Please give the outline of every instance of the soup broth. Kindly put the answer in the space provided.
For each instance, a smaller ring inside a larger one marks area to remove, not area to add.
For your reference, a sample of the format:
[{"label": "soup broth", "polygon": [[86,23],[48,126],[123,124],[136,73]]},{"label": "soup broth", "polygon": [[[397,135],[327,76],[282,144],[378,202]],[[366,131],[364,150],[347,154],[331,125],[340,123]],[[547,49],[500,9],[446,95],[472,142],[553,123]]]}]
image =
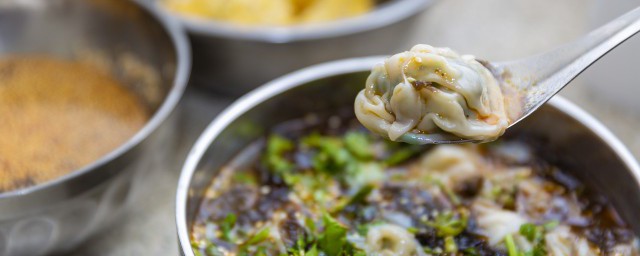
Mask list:
[{"label": "soup broth", "polygon": [[332,117],[326,124],[314,125],[301,121],[293,121],[275,129],[265,138],[254,143],[220,170],[201,202],[192,230],[193,251],[203,255],[638,255],[637,239],[605,199],[556,167],[535,156],[534,151],[523,142],[502,140],[483,145],[444,145],[430,147],[393,143],[370,134],[354,120]]}]

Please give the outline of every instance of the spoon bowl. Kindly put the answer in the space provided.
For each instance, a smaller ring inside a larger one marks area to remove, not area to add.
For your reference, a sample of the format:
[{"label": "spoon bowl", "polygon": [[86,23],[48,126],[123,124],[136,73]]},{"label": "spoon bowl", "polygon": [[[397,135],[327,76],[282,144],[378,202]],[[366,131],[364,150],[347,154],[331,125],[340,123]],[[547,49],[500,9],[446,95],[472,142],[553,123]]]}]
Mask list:
[{"label": "spoon bowl", "polygon": [[[527,117],[550,99],[586,69],[607,53],[640,31],[640,7],[625,14],[580,38],[574,41],[547,52],[516,61],[494,62],[482,62],[494,75],[501,84],[503,92],[512,88],[516,90],[515,95],[520,98],[520,105],[509,109],[511,118],[509,128]],[[432,134],[409,132],[400,137],[399,141],[414,144],[441,144],[478,143],[487,141],[464,139],[454,135]]]}]

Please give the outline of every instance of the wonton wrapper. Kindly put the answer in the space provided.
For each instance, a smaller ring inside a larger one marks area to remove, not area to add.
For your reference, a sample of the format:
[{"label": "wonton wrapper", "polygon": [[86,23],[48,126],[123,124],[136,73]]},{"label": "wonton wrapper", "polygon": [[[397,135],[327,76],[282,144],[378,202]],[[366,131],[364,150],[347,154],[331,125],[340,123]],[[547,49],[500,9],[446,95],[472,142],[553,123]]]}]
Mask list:
[{"label": "wonton wrapper", "polygon": [[397,54],[374,67],[366,83],[366,88],[359,93],[355,102],[355,110],[358,120],[370,130],[395,141],[405,133],[410,132],[431,134],[438,133],[450,133],[461,138],[487,141],[494,140],[503,134],[509,123],[505,110],[503,96],[498,83],[489,70],[471,56],[467,55],[461,56],[447,48],[437,48],[427,45],[416,45],[409,51]]}]

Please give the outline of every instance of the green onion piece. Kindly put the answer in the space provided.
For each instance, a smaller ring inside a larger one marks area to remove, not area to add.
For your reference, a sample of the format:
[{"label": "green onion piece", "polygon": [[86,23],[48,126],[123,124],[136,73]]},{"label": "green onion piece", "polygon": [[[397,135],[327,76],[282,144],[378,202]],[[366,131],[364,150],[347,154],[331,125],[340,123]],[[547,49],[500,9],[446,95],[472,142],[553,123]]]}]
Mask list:
[{"label": "green onion piece", "polygon": [[510,234],[505,236],[504,241],[508,252],[508,256],[520,256],[518,249],[513,239],[513,236]]},{"label": "green onion piece", "polygon": [[455,241],[453,236],[446,236],[444,240],[444,251],[447,253],[457,253],[458,250],[457,245]]},{"label": "green onion piece", "polygon": [[267,227],[259,231],[253,235],[250,239],[245,242],[246,245],[255,245],[261,243],[267,239],[269,237],[270,233],[270,228]]},{"label": "green onion piece", "polygon": [[415,234],[419,233],[419,229],[418,229],[414,227],[408,227],[406,230],[410,233]]},{"label": "green onion piece", "polygon": [[438,181],[435,181],[436,183],[443,192],[444,192],[454,205],[460,205],[461,203],[461,201],[457,194],[451,190],[448,186],[445,186],[442,182]]},{"label": "green onion piece", "polygon": [[423,246],[423,251],[428,254],[433,254],[435,253],[433,249],[427,246],[425,246],[424,248]]}]

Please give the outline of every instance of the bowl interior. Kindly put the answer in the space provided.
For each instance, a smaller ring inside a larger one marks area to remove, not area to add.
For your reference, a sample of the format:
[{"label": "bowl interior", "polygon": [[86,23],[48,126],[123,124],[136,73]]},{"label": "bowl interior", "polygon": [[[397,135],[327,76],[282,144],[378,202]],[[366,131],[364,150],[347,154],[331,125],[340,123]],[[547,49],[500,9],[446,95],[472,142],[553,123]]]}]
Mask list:
[{"label": "bowl interior", "polygon": [[[63,192],[48,193],[63,198],[68,194],[74,194],[92,187],[115,174],[124,165],[112,163],[114,159],[126,158],[122,155],[141,143],[168,115],[177,103],[186,83],[188,72],[188,49],[185,38],[177,28],[163,20],[158,15],[130,1],[90,0],[42,0],[30,1],[9,0],[0,2],[0,58],[8,56],[48,56],[76,61],[94,66],[111,75],[137,95],[143,104],[147,107],[151,117],[144,127],[118,148],[91,164],[57,179],[29,187],[0,194],[0,198],[23,197],[44,187],[51,188],[53,185],[87,173],[91,170],[109,165],[113,171],[102,172],[99,178],[88,180],[73,180],[72,189],[66,188]],[[132,160],[133,155],[127,155],[126,161]],[[1,205],[13,203],[2,201]]]},{"label": "bowl interior", "polygon": [[[273,82],[238,101],[216,119],[196,144],[184,169],[178,196],[178,224],[181,243],[186,252],[190,252],[187,241],[190,228],[202,195],[221,166],[252,141],[266,134],[271,127],[284,121],[302,117],[309,113],[317,113],[322,116],[340,113],[353,114],[353,100],[370,72],[366,71],[335,73],[323,78],[316,79],[312,77],[323,77],[318,72],[333,73],[319,68],[310,68]],[[640,191],[638,167],[628,151],[602,126],[588,115],[564,99],[559,98],[553,100],[531,116],[507,131],[506,138],[523,137],[535,145],[541,156],[584,182],[609,198],[623,218],[633,227],[636,232],[640,234],[640,221],[636,218],[640,204]],[[333,65],[324,65],[325,68],[351,69],[349,64],[344,62]]]},{"label": "bowl interior", "polygon": [[122,1],[92,0],[87,1],[69,0],[29,1],[10,0],[0,3],[0,58],[9,55],[24,55],[51,56],[59,58],[77,60],[100,68],[116,77],[120,82],[134,91],[153,113],[157,110],[172,86],[177,64],[177,53],[170,37],[156,20],[136,5]]}]

